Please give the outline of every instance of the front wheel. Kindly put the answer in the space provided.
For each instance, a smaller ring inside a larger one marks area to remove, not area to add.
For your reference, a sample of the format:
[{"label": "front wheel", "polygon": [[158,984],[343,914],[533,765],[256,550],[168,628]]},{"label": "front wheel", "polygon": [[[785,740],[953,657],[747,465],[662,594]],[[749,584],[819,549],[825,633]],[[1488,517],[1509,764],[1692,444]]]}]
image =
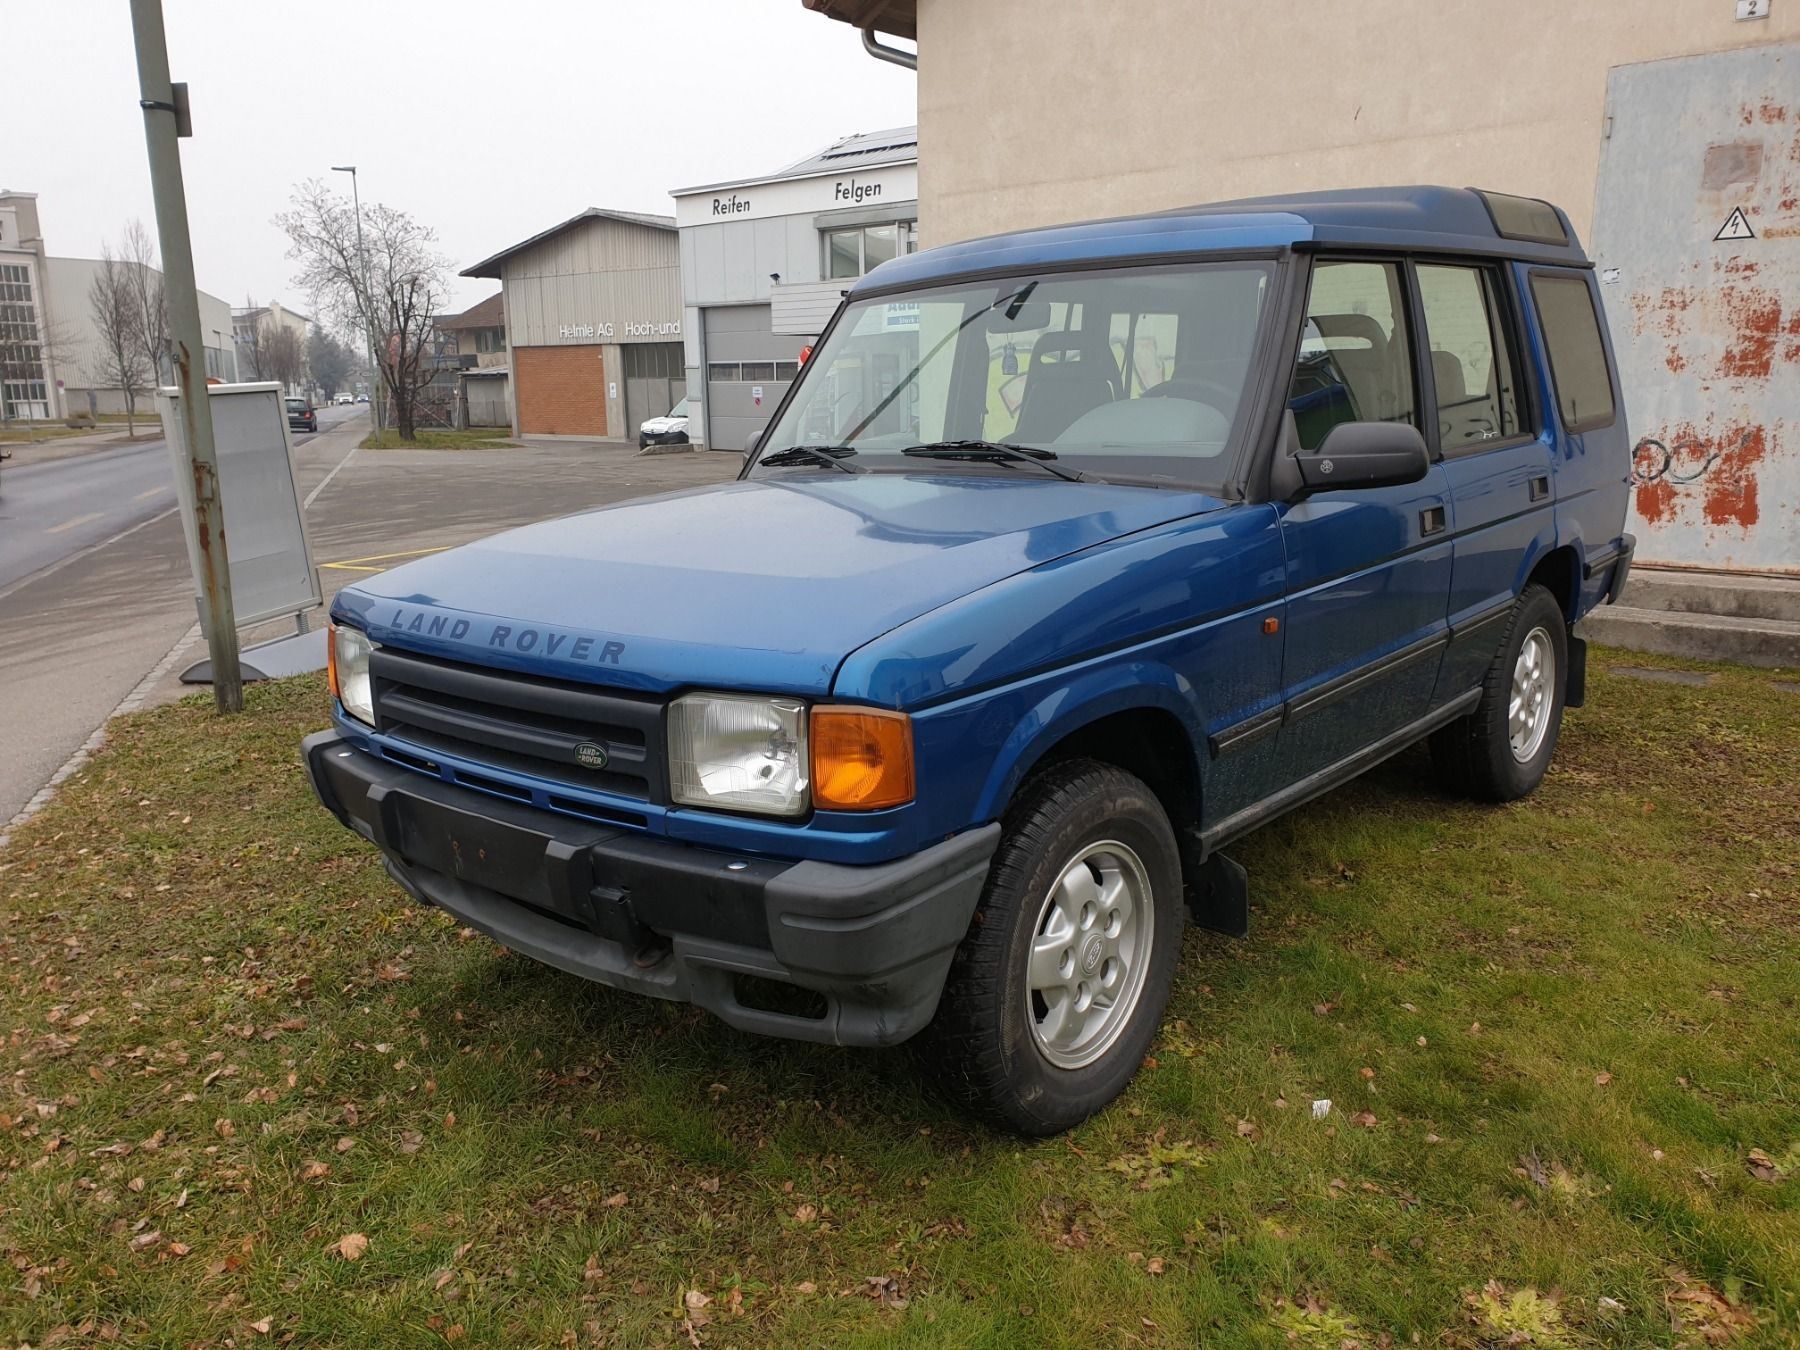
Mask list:
[{"label": "front wheel", "polygon": [[1090,760],[1056,765],[1029,784],[1009,813],[981,903],[951,968],[935,1019],[918,1043],[929,1068],[964,1105],[997,1123],[1026,1135],[1049,1135],[1074,1127],[1112,1101],[1133,1078],[1161,1022],[1179,953],[1183,920],[1180,859],[1174,832],[1157,798],[1139,779],[1115,767]]},{"label": "front wheel", "polygon": [[1503,641],[1483,682],[1481,698],[1472,712],[1432,734],[1430,744],[1434,766],[1447,787],[1478,800],[1497,802],[1515,800],[1535,790],[1545,775],[1560,732],[1566,683],[1568,629],[1561,607],[1545,587],[1533,583],[1520,595]]}]

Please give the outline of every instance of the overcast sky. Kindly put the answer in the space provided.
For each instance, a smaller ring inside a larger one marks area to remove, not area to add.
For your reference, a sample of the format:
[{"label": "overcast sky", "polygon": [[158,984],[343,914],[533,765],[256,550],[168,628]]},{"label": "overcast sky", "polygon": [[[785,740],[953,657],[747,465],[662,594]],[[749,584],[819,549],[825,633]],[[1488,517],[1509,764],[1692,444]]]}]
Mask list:
[{"label": "overcast sky", "polygon": [[[911,124],[915,119],[914,75],[866,56],[854,29],[804,10],[799,0],[163,0],[173,79],[188,81],[195,136],[181,143],[198,284],[235,305],[274,298],[306,311],[310,300],[293,285],[285,238],[271,222],[298,180],[317,175],[350,187],[329,165],[356,163],[365,203],[379,199],[433,226],[456,271],[592,205],[673,214],[669,189],[774,170],[847,133]],[[92,257],[135,216],[155,232],[127,0],[4,0],[8,126],[0,144],[0,187],[35,192],[50,254]],[[455,278],[453,298],[460,309],[492,293],[496,283]]]}]

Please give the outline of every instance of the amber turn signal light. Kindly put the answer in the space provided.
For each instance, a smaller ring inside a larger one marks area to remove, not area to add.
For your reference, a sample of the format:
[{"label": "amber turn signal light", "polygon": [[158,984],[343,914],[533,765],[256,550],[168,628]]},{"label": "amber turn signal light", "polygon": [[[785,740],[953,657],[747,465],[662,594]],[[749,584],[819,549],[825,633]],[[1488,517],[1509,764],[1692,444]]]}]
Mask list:
[{"label": "amber turn signal light", "polygon": [[812,709],[809,728],[813,802],[817,808],[861,811],[888,808],[910,802],[916,794],[911,721],[904,713],[868,708],[821,706]]},{"label": "amber turn signal light", "polygon": [[327,653],[327,665],[326,669],[329,691],[334,699],[341,699],[337,663],[336,624],[328,624],[326,637]]}]

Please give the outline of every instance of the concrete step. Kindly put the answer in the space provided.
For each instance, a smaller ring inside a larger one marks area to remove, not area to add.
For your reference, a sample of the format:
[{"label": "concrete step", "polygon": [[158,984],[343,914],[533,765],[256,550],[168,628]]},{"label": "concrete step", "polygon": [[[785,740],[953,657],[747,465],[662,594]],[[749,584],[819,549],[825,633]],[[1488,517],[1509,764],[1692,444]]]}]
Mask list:
[{"label": "concrete step", "polygon": [[1638,609],[1800,622],[1800,579],[1748,576],[1692,570],[1634,568],[1631,573],[1619,603]]},{"label": "concrete step", "polygon": [[1623,603],[1596,607],[1577,627],[1577,633],[1588,640],[1629,650],[1703,660],[1729,661],[1752,666],[1800,668],[1800,621],[1637,607]]}]

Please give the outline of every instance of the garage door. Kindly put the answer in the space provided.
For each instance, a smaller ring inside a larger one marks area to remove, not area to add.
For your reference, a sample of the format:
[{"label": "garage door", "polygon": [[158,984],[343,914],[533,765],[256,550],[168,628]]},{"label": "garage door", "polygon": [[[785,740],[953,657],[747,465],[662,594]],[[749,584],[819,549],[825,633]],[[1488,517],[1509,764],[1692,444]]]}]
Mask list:
[{"label": "garage door", "polygon": [[743,450],[750,436],[761,430],[798,372],[798,353],[806,338],[771,333],[771,308],[765,305],[710,308],[703,312],[706,341],[706,414],[707,444],[714,450]]},{"label": "garage door", "polygon": [[604,437],[607,433],[603,347],[599,345],[572,345],[568,346],[515,348],[512,353],[521,433]]}]

